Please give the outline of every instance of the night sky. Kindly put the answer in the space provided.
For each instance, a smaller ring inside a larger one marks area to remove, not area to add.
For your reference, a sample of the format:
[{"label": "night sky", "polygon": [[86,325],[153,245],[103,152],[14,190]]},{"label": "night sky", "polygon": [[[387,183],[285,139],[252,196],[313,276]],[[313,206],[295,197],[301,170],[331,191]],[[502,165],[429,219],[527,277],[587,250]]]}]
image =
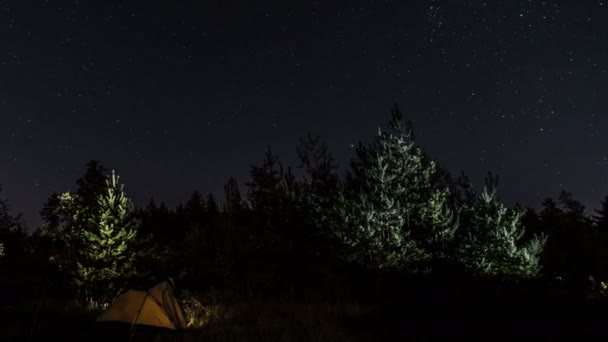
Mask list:
[{"label": "night sky", "polygon": [[223,198],[223,185],[230,175],[247,182],[249,166],[260,162],[269,143],[282,160],[295,166],[297,138],[310,131],[323,137],[344,170],[358,140],[369,141],[387,119],[394,101],[414,124],[420,145],[453,174],[463,171],[478,183],[489,170],[500,175],[504,201],[537,207],[544,198],[565,189],[588,206],[595,208],[608,190],[608,116],[608,2],[591,0],[569,1],[291,1],[36,1],[0,1],[0,184],[13,212],[23,212],[31,229],[40,223],[38,212],[51,193],[75,190],[75,180],[84,173],[86,161],[96,159],[109,169],[116,169],[136,205],[143,206],[152,197],[171,206],[188,199],[194,189]]}]

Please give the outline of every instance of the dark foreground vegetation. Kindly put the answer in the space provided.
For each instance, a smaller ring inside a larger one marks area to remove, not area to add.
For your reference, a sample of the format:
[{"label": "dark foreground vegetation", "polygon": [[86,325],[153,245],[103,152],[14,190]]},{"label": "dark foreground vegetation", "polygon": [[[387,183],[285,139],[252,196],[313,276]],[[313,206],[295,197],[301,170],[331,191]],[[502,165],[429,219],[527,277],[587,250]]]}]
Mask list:
[{"label": "dark foreground vegetation", "polygon": [[[233,177],[226,182],[223,202],[197,191],[182,205],[172,208],[153,200],[144,208],[134,208],[118,176],[95,161],[89,162],[75,192],[53,193],[41,212],[45,224],[28,235],[19,215],[12,215],[5,201],[0,202],[0,340],[14,341],[76,340],[80,341],[135,340],[174,341],[420,341],[458,339],[493,341],[534,340],[597,340],[608,337],[607,287],[603,280],[608,279],[608,201],[592,217],[566,190],[544,201],[542,211],[506,206],[499,201],[497,176],[488,175],[484,189],[477,190],[464,175],[454,177],[435,163],[416,145],[411,128],[395,108],[388,125],[370,144],[360,144],[349,170],[341,176],[326,146],[315,136],[304,137],[297,149],[301,165],[294,169],[284,166],[269,148],[261,165],[252,166],[244,197]],[[95,318],[120,294],[129,289],[145,290],[166,279],[171,279],[188,324],[187,329],[163,330],[138,327],[130,334],[129,327],[95,323]]]}]

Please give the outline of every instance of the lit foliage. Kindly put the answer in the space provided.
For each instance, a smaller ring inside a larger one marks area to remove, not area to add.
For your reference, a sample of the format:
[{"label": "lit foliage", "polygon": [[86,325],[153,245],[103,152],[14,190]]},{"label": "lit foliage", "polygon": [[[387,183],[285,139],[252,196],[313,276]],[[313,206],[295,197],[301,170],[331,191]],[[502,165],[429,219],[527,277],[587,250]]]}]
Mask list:
[{"label": "lit foliage", "polygon": [[77,262],[80,258],[82,247],[82,231],[86,230],[90,219],[97,214],[97,198],[106,188],[105,168],[97,161],[88,161],[85,174],[77,180],[78,187],[75,192],[53,193],[42,209],[41,213],[44,223],[40,231],[41,235],[49,238],[52,242],[50,253],[50,261],[54,263],[63,271],[72,276],[77,276]]},{"label": "lit foliage", "polygon": [[436,164],[428,158],[414,142],[412,130],[408,124],[403,122],[399,110],[394,108],[387,132],[380,130],[373,144],[366,146],[360,145],[357,150],[358,159],[352,162],[353,174],[348,175],[346,185],[339,195],[335,203],[325,214],[326,223],[333,226],[331,230],[348,249],[348,258],[374,268],[385,269],[405,269],[416,271],[427,269],[431,260],[435,261],[442,257],[446,246],[453,238],[457,223],[456,217],[449,206],[449,191],[438,185],[438,170]]},{"label": "lit foliage", "polygon": [[4,255],[4,246],[1,242],[0,244],[0,257],[3,257]]},{"label": "lit foliage", "polygon": [[600,295],[604,297],[608,296],[608,282],[605,282],[601,281],[600,283],[600,287],[599,289]]},{"label": "lit foliage", "polygon": [[110,300],[120,288],[121,282],[134,274],[134,261],[135,253],[131,249],[135,242],[139,221],[133,216],[133,205],[131,201],[126,195],[123,189],[123,185],[119,183],[119,177],[112,173],[107,182],[107,189],[98,196],[98,212],[89,219],[89,227],[82,232],[83,248],[81,257],[77,265],[78,276],[76,281],[80,288],[85,290],[88,296],[98,300]]},{"label": "lit foliage", "polygon": [[524,234],[524,229],[521,223],[523,213],[506,208],[499,200],[496,192],[497,180],[490,175],[486,180],[486,185],[476,204],[463,208],[468,221],[461,227],[462,239],[459,249],[460,260],[468,270],[475,274],[485,276],[515,278],[529,278],[538,276],[541,268],[539,259],[547,239],[545,235],[535,236],[526,242],[522,241]]},{"label": "lit foliage", "polygon": [[394,109],[387,131],[380,130],[374,142],[368,146],[360,145],[357,150],[357,159],[352,162],[352,168],[332,205],[321,209],[323,225],[329,228],[345,248],[348,259],[376,269],[393,269],[414,272],[427,272],[440,265],[461,265],[471,273],[485,276],[515,278],[536,277],[541,270],[539,259],[546,242],[546,236],[535,236],[524,242],[524,230],[521,223],[522,213],[504,207],[499,201],[496,192],[496,180],[490,176],[484,191],[478,199],[472,188],[466,188],[465,199],[459,201],[459,193],[453,193],[444,185],[441,170],[414,142],[413,132],[408,122],[404,123],[397,108]]},{"label": "lit foliage", "polygon": [[58,218],[58,223],[54,225],[50,224],[43,226],[43,234],[53,239],[59,248],[53,252],[49,259],[54,263],[62,270],[72,274],[75,272],[76,262],[80,248],[81,237],[81,233],[86,225],[86,221],[87,213],[92,209],[85,207],[81,202],[80,197],[77,193],[65,192],[52,198],[53,204],[49,207],[48,212],[50,212]]},{"label": "lit foliage", "polygon": [[182,309],[183,309],[187,328],[197,329],[205,326],[222,315],[222,308],[216,304],[212,304],[217,301],[212,299],[212,303],[203,304],[205,302],[202,297],[192,294],[191,292],[185,291],[180,302]]}]

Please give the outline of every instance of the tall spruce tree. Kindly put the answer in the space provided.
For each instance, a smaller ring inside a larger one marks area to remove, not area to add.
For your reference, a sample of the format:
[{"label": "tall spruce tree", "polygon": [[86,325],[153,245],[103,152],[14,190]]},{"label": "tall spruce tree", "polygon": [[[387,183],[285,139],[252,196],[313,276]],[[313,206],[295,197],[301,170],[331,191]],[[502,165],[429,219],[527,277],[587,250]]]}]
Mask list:
[{"label": "tall spruce tree", "polygon": [[398,108],[394,106],[387,130],[379,130],[374,142],[367,146],[360,144],[357,150],[357,159],[352,161],[352,173],[347,174],[346,184],[328,210],[323,210],[325,220],[333,232],[347,249],[347,257],[372,268],[381,269],[403,269],[414,271],[428,270],[432,262],[437,262],[447,256],[444,252],[452,240],[457,226],[457,218],[449,204],[449,190],[439,185],[439,174],[437,165],[415,144],[413,130],[409,121],[404,121]]},{"label": "tall spruce tree", "polygon": [[530,238],[527,242],[522,240],[525,232],[521,222],[524,213],[506,208],[499,200],[497,192],[498,178],[490,174],[486,179],[486,184],[483,191],[479,197],[476,205],[465,207],[462,215],[466,217],[459,232],[462,239],[459,249],[460,260],[468,270],[477,275],[494,277],[511,278],[532,278],[538,276],[541,270],[540,257],[546,241],[546,236],[542,235]]},{"label": "tall spruce tree", "polygon": [[130,199],[126,196],[123,185],[119,183],[119,177],[113,172],[106,182],[107,189],[97,197],[98,212],[90,218],[88,229],[82,232],[83,246],[82,254],[77,266],[78,274],[77,283],[86,293],[87,297],[104,302],[111,300],[127,279],[135,274],[134,264],[135,252],[133,248],[135,244],[139,222],[133,214],[133,205]]}]

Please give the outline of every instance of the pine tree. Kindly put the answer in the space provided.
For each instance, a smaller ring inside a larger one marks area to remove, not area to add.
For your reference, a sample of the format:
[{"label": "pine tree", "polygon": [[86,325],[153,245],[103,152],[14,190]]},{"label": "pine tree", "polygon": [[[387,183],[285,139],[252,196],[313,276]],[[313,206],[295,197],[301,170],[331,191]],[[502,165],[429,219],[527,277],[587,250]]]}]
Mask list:
[{"label": "pine tree", "polygon": [[552,277],[558,277],[562,278],[567,277],[571,272],[567,267],[571,260],[571,255],[575,253],[575,249],[570,240],[571,238],[569,230],[565,227],[563,218],[564,212],[559,206],[553,198],[549,197],[543,200],[542,204],[543,208],[539,214],[541,221],[542,229],[549,237],[543,255],[543,266],[546,274]]},{"label": "pine tree", "polygon": [[413,130],[408,120],[404,122],[396,105],[386,131],[379,130],[374,143],[368,146],[360,144],[357,150],[357,159],[352,161],[352,173],[348,173],[345,186],[329,210],[324,210],[325,221],[332,226],[332,230],[347,249],[348,258],[373,268],[384,269],[408,269],[412,271],[427,270],[431,262],[437,262],[445,257],[446,246],[452,241],[457,224],[456,216],[449,204],[449,189],[439,186],[439,174],[437,165],[415,144]]},{"label": "pine tree", "polygon": [[190,223],[194,223],[201,224],[204,218],[206,211],[205,201],[199,191],[195,190],[192,194],[190,199],[186,203],[185,208],[186,215]]},{"label": "pine tree", "polygon": [[526,232],[523,239],[528,239],[534,236],[539,234],[546,233],[543,228],[542,219],[541,221],[540,215],[532,208],[528,207],[523,209],[523,213],[521,223],[526,228]]},{"label": "pine tree", "polygon": [[77,283],[86,293],[88,297],[103,301],[107,301],[111,299],[129,277],[133,276],[135,271],[133,266],[135,254],[134,247],[139,221],[133,216],[133,205],[130,199],[126,196],[123,185],[119,183],[119,177],[112,170],[112,174],[107,181],[107,189],[97,198],[98,212],[90,218],[90,228],[82,232],[83,248],[82,255],[77,267],[78,273]]},{"label": "pine tree", "polygon": [[595,209],[596,216],[595,214],[593,218],[596,228],[597,235],[595,259],[598,270],[596,276],[605,279],[608,277],[608,196],[605,196],[601,203],[601,209]]},{"label": "pine tree", "polygon": [[[209,216],[212,217],[216,216],[219,212],[219,208],[216,200],[212,193],[209,193],[205,203]],[[240,195],[239,197],[239,203],[240,201]]]},{"label": "pine tree", "polygon": [[267,150],[261,166],[251,166],[250,173],[251,180],[245,184],[248,188],[247,197],[251,205],[252,210],[263,220],[267,228],[272,228],[281,220],[283,195],[281,185],[283,173],[283,167],[269,146]]},{"label": "pine tree", "polygon": [[[84,175],[76,181],[78,188],[76,193],[82,206],[86,208],[93,208],[97,205],[99,194],[106,190],[106,174],[108,170],[97,160],[90,160],[86,165],[86,170]],[[89,219],[87,216],[85,220]]]},{"label": "pine tree", "polygon": [[[237,180],[234,177],[230,177],[227,182],[224,186],[225,194],[225,199],[224,212],[229,213],[237,213],[242,209],[244,205],[241,197]],[[216,204],[212,194],[209,194],[208,200],[210,204],[215,206],[216,211],[217,209],[217,204]]]},{"label": "pine tree", "polygon": [[598,238],[596,228],[593,224],[593,220],[585,211],[585,206],[579,201],[574,199],[572,193],[562,189],[559,195],[559,202],[562,206],[563,212],[560,219],[562,228],[562,252],[568,250],[567,258],[563,259],[565,268],[569,270],[568,275],[577,291],[584,292],[586,287],[589,276],[597,274],[597,267],[594,258],[594,254],[597,254],[598,242]]},{"label": "pine tree", "polygon": [[51,239],[53,243],[50,252],[50,261],[58,266],[59,269],[71,275],[74,275],[81,245],[81,241],[80,234],[87,224],[84,218],[88,215],[87,211],[93,211],[94,209],[83,205],[78,194],[69,192],[65,192],[60,194],[54,193],[49,200],[42,211],[43,220],[47,223],[41,227],[41,234]]},{"label": "pine tree", "polygon": [[320,137],[309,133],[304,137],[300,137],[300,143],[296,150],[300,163],[299,168],[305,172],[299,183],[301,191],[300,208],[299,210],[303,218],[301,223],[305,226],[303,229],[306,239],[305,243],[308,256],[313,256],[318,264],[313,264],[313,258],[308,257],[310,267],[316,267],[316,271],[327,265],[328,260],[335,261],[340,254],[339,243],[327,229],[331,226],[324,223],[323,216],[326,208],[333,206],[336,201],[336,196],[339,192],[340,181],[337,173],[338,165],[329,151],[328,146]]},{"label": "pine tree", "polygon": [[39,232],[39,236],[51,239],[50,261],[54,263],[62,270],[74,277],[77,273],[77,265],[82,247],[81,235],[88,225],[90,220],[97,211],[97,197],[105,191],[106,170],[98,161],[92,160],[86,164],[85,174],[75,182],[79,186],[75,192],[68,191],[61,193],[53,193],[41,211],[44,223]]},{"label": "pine tree", "polygon": [[335,200],[334,196],[338,193],[339,179],[336,171],[338,167],[332,155],[329,153],[327,144],[321,141],[319,136],[314,136],[310,133],[305,137],[300,139],[300,144],[297,148],[297,154],[301,164],[298,166],[306,172],[300,184],[303,195],[305,218],[311,226],[323,226],[322,217],[322,209],[331,205]]},{"label": "pine tree", "polygon": [[251,180],[246,184],[248,188],[247,197],[250,203],[254,215],[258,220],[261,229],[272,234],[281,234],[296,214],[297,208],[301,193],[298,184],[290,167],[284,168],[282,163],[278,160],[278,156],[272,153],[271,149],[269,146],[261,166],[252,166],[250,172]]},{"label": "pine tree", "polygon": [[532,278],[538,276],[541,269],[540,259],[546,240],[545,235],[535,236],[526,242],[522,241],[525,231],[521,224],[523,212],[507,209],[499,200],[497,193],[497,179],[490,174],[486,179],[486,185],[475,206],[464,208],[467,219],[461,228],[462,243],[459,249],[460,260],[468,270],[475,274],[483,276],[510,278]]},{"label": "pine tree", "polygon": [[543,208],[539,214],[543,221],[551,221],[551,223],[555,223],[553,222],[560,219],[559,218],[563,213],[563,211],[552,198],[547,198],[542,202]]},{"label": "pine tree", "polygon": [[603,200],[599,203],[601,204],[601,209],[595,209],[594,212],[598,215],[594,215],[593,218],[600,232],[604,234],[608,233],[608,196],[605,196]]},{"label": "pine tree", "polygon": [[[5,199],[0,199],[0,258],[5,257],[13,257],[13,260],[19,263],[23,262],[16,256],[26,250],[26,239],[25,226],[22,220],[22,214],[20,213],[14,215],[10,213],[10,207]],[[0,193],[2,192],[2,188],[0,185]]]},{"label": "pine tree", "polygon": [[[19,232],[23,229],[22,214],[12,215],[10,212],[10,207],[5,200],[0,199],[0,233],[12,233]],[[2,192],[2,188],[0,185],[0,193]]]}]

